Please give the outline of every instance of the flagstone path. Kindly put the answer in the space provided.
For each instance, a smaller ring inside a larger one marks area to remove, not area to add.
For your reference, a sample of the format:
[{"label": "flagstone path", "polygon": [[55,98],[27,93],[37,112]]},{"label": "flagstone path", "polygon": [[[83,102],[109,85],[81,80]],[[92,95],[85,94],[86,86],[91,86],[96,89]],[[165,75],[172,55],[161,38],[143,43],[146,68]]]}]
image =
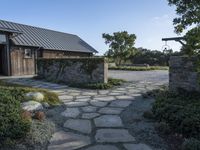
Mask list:
[{"label": "flagstone path", "polygon": [[77,149],[84,150],[151,150],[151,147],[143,143],[138,143],[135,138],[129,133],[128,129],[125,128],[120,115],[135,99],[137,97],[141,96],[141,93],[150,90],[158,88],[160,85],[159,83],[141,82],[130,82],[123,85],[123,86],[108,90],[87,90],[71,88],[64,85],[55,84],[41,81],[37,81],[32,79],[10,79],[9,81],[13,83],[26,85],[34,87],[47,89],[54,92],[58,94],[60,99],[64,104],[66,108],[60,115],[66,119],[62,127],[57,130],[53,135],[51,139],[50,143],[48,147],[49,150],[73,150]]}]

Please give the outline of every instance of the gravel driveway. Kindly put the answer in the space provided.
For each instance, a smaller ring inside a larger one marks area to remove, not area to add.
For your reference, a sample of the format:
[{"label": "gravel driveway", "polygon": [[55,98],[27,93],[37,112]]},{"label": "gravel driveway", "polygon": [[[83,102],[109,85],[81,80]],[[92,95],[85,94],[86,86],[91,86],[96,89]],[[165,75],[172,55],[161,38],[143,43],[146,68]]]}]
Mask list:
[{"label": "gravel driveway", "polygon": [[121,79],[123,79],[127,81],[142,81],[157,83],[157,82],[162,83],[168,83],[169,78],[168,75],[168,71],[164,70],[148,71],[125,71],[113,70],[109,70],[109,77]]}]

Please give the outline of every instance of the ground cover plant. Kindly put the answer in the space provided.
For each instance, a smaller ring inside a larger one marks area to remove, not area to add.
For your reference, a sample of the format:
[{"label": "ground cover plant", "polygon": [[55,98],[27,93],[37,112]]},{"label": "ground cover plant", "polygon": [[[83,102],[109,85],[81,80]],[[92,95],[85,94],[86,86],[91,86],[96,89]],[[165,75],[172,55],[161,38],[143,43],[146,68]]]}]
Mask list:
[{"label": "ground cover plant", "polygon": [[[155,119],[162,124],[162,130],[164,124],[164,128],[168,130],[168,134],[170,133],[178,135],[183,138],[187,139],[183,144],[182,149],[187,150],[197,150],[200,146],[200,94],[195,92],[187,92],[183,90],[179,90],[179,92],[175,93],[166,90],[164,91],[157,92],[159,91],[157,91],[155,104],[154,102],[153,107],[153,109],[152,109]],[[193,144],[193,147],[189,146]]]},{"label": "ground cover plant", "polygon": [[9,91],[11,94],[12,95],[21,102],[26,101],[25,97],[25,93],[32,92],[40,92],[44,94],[44,98],[43,102],[46,102],[51,105],[58,105],[60,102],[58,97],[56,93],[50,92],[46,90],[37,88],[33,88],[21,85],[14,84],[8,83],[4,81],[0,81],[0,90],[2,90]]},{"label": "ground cover plant", "polygon": [[109,78],[108,81],[108,83],[94,83],[78,84],[70,84],[69,86],[78,88],[91,89],[109,89],[114,87],[115,86],[119,86],[123,83],[125,82],[125,81],[121,79],[117,79]]}]

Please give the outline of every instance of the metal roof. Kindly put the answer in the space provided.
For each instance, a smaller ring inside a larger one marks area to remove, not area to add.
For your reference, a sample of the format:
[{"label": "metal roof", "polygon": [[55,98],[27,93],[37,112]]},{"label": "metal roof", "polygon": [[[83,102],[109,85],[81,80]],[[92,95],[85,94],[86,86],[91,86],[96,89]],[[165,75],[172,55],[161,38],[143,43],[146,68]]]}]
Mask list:
[{"label": "metal roof", "polygon": [[75,52],[95,53],[99,52],[97,51],[92,47],[76,35],[60,32],[42,28],[35,27],[7,21],[1,20],[0,21],[0,31],[2,29],[10,31],[17,31],[21,33],[22,33],[15,37],[11,38],[12,41],[14,45],[23,46],[41,47],[44,49],[53,50],[57,50]]}]

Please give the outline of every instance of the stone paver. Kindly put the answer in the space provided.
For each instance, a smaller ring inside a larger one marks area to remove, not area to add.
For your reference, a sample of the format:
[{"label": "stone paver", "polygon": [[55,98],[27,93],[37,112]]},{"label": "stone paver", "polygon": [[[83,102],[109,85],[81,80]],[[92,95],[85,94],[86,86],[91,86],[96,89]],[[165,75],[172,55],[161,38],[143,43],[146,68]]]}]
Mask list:
[{"label": "stone paver", "polygon": [[103,109],[102,107],[99,111],[99,113],[104,114],[120,114],[121,113],[123,109],[121,108],[105,107]]},{"label": "stone paver", "polygon": [[120,117],[116,115],[104,115],[102,116],[101,116],[95,119],[94,120],[96,127],[123,127],[122,121]]},{"label": "stone paver", "polygon": [[76,118],[80,113],[79,109],[77,108],[68,108],[63,112],[61,114],[62,116],[72,118]]},{"label": "stone paver", "polygon": [[89,104],[86,102],[68,102],[64,104],[68,107],[76,107],[87,106]]},{"label": "stone paver", "polygon": [[148,145],[144,144],[124,144],[124,146],[126,149],[127,150],[152,150]]},{"label": "stone paver", "polygon": [[90,137],[82,135],[76,134],[69,132],[59,131],[55,133],[54,132],[52,139],[51,137],[50,143],[48,147],[48,150],[74,150],[88,145],[92,143],[91,142]]},{"label": "stone paver", "polygon": [[95,145],[97,146],[93,146],[86,149],[87,150],[119,150],[116,146],[108,145]]},{"label": "stone paver", "polygon": [[97,132],[95,136],[96,141],[101,143],[106,142],[114,143],[123,142],[134,142],[135,140],[135,138],[131,135],[130,135],[128,131],[124,129],[101,129],[97,130]]},{"label": "stone paver", "polygon": [[85,113],[89,112],[88,113],[92,112],[96,112],[97,108],[93,106],[86,106],[81,108],[83,112],[87,112]]},{"label": "stone paver", "polygon": [[75,119],[70,119],[68,120],[64,123],[64,127],[70,129],[72,129],[78,131],[82,133],[86,133],[87,134],[91,133],[92,130],[91,123],[89,120]]},{"label": "stone paver", "polygon": [[83,119],[92,119],[99,116],[101,114],[97,113],[83,113],[82,116]]},{"label": "stone paver", "polygon": [[92,100],[94,101],[90,101],[90,104],[94,106],[101,107],[103,107],[107,105],[109,103],[107,102],[103,102],[96,100],[97,101]]},{"label": "stone paver", "polygon": [[[55,132],[52,137],[48,148],[50,150],[76,150],[74,149],[88,150],[152,150],[148,145],[139,143],[135,139],[128,131],[124,126],[121,119],[120,115],[137,97],[141,97],[141,93],[151,89],[154,89],[166,82],[165,78],[160,78],[156,74],[156,78],[155,82],[151,82],[144,80],[143,76],[147,77],[151,76],[155,77],[154,72],[150,73],[146,72],[122,72],[118,72],[113,74],[114,77],[123,76],[125,80],[129,80],[137,78],[137,82],[126,83],[122,86],[107,90],[89,90],[73,88],[57,84],[34,80],[32,79],[9,79],[9,82],[19,84],[30,86],[43,88],[49,90],[58,94],[59,98],[64,104],[65,110],[59,114],[65,119],[63,124],[58,126],[59,131]],[[167,75],[164,76],[168,77]]]}]

